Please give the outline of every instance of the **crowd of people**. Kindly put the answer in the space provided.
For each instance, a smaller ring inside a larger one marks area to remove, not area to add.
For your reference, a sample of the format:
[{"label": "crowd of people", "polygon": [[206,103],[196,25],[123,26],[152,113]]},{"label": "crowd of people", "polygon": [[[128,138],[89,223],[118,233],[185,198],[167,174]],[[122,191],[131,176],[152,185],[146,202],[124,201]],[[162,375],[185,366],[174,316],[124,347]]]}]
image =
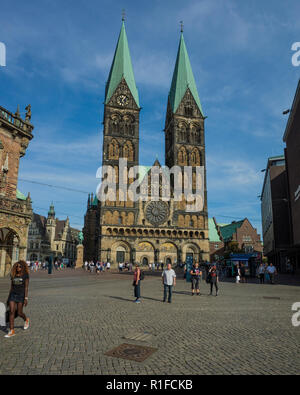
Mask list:
[{"label": "crowd of people", "polygon": [[[39,270],[48,270],[49,268],[49,261],[45,260],[43,261],[28,261],[26,262],[28,267],[30,271],[35,272],[36,272]],[[72,268],[76,267],[72,264],[70,263],[64,263],[63,261],[55,259],[53,263],[53,265],[54,269],[58,271],[63,270],[67,268]]]},{"label": "crowd of people", "polygon": [[98,275],[105,272],[105,271],[109,271],[111,266],[110,262],[104,262],[96,261],[98,262],[90,261],[91,262],[85,261],[84,265],[84,269],[86,272],[95,273]]}]

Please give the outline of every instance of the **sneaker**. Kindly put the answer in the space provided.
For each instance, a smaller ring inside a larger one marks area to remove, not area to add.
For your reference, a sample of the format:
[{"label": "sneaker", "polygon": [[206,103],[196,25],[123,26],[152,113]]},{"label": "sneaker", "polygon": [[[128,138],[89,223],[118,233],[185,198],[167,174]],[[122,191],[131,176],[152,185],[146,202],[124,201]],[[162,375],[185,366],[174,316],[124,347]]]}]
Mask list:
[{"label": "sneaker", "polygon": [[14,330],[10,330],[8,334],[4,336],[6,337],[4,338],[8,338],[16,336],[15,335],[15,331]]},{"label": "sneaker", "polygon": [[141,303],[140,300],[136,300],[135,303],[139,303],[137,304]]},{"label": "sneaker", "polygon": [[29,320],[30,322],[29,318],[27,318],[24,325],[24,330],[27,330],[29,327]]}]

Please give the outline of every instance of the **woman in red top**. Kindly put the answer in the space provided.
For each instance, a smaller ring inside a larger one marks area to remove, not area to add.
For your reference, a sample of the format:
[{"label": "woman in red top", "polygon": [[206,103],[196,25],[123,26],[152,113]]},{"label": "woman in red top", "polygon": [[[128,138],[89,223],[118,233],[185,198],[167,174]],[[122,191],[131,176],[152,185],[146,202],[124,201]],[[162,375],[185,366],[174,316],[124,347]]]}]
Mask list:
[{"label": "woman in red top", "polygon": [[138,264],[136,264],[136,267],[134,273],[134,280],[133,284],[134,288],[134,295],[136,298],[135,303],[140,303],[140,286],[141,272]]}]

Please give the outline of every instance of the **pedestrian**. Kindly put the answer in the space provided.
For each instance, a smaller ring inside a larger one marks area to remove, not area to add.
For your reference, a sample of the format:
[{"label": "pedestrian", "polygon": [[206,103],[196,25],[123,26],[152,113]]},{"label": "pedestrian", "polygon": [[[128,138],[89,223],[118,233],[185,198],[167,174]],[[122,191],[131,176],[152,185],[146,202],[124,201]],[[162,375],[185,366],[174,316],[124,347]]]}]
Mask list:
[{"label": "pedestrian", "polygon": [[200,293],[200,287],[199,285],[202,274],[202,272],[199,267],[199,263],[195,263],[192,270],[190,271],[192,283],[192,296],[194,296],[196,290],[196,292],[199,297]]},{"label": "pedestrian", "polygon": [[29,272],[27,264],[23,261],[18,261],[20,262],[15,263],[11,271],[11,286],[9,296],[7,302],[9,306],[9,325],[10,329],[8,334],[4,337],[9,338],[15,336],[14,325],[15,314],[17,310],[18,316],[22,318],[25,322],[24,326],[24,330],[27,330],[29,327],[29,319],[23,312],[23,306],[27,307],[28,301]]},{"label": "pedestrian", "polygon": [[164,264],[165,263],[161,262],[161,269],[163,272],[164,268]]},{"label": "pedestrian", "polygon": [[233,273],[236,280],[236,284],[240,283],[240,271],[239,264],[236,264],[234,267]]},{"label": "pedestrian", "polygon": [[176,274],[174,270],[173,271],[172,266],[169,262],[167,265],[167,269],[164,270],[162,274],[162,281],[164,288],[164,293],[163,302],[166,302],[167,298],[167,293],[168,295],[168,303],[172,303],[172,295],[173,289],[176,285]]},{"label": "pedestrian", "polygon": [[140,303],[140,296],[141,298],[140,291],[141,273],[141,271],[138,264],[136,264],[134,274],[134,279],[133,283],[134,289],[134,293],[135,299],[136,297],[135,303]]},{"label": "pedestrian", "polygon": [[106,266],[108,271],[110,270],[110,266],[111,266],[110,262],[107,262]]},{"label": "pedestrian", "polygon": [[153,261],[152,266],[152,270],[154,273],[155,269],[155,263]]},{"label": "pedestrian", "polygon": [[94,270],[94,262],[92,261],[91,260],[90,269],[91,274],[93,274]]},{"label": "pedestrian", "polygon": [[242,263],[241,262],[240,269],[241,283],[246,283],[246,269],[244,264]]},{"label": "pedestrian", "polygon": [[272,285],[275,284],[275,274],[277,274],[277,271],[275,265],[274,267],[272,263],[271,262],[267,269],[268,275],[269,273],[270,281],[270,282]]},{"label": "pedestrian", "polygon": [[209,271],[210,277],[210,295],[214,294],[213,293],[213,288],[215,285],[216,292],[216,296],[218,296],[219,286],[218,288],[219,278],[217,268],[214,264]]},{"label": "pedestrian", "polygon": [[263,264],[261,263],[258,268],[257,271],[257,275],[260,281],[260,284],[264,284],[265,280],[265,268]]}]

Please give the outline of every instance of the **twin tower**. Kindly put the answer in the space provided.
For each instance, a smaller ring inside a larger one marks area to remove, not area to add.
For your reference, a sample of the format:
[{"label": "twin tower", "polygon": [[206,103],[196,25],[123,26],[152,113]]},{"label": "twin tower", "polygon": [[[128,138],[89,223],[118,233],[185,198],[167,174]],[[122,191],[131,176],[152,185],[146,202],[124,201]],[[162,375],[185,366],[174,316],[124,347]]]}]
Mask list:
[{"label": "twin tower", "polygon": [[[121,199],[117,192],[117,200],[101,202],[96,198],[89,197],[84,229],[84,260],[109,261],[113,264],[135,262],[145,265],[153,262],[179,264],[188,260],[196,262],[209,261],[208,225],[205,156],[204,117],[183,34],[181,34],[176,63],[168,99],[165,127],[165,164],[170,168],[176,165],[181,166],[204,167],[204,205],[200,212],[189,213],[186,209],[186,203],[184,199],[180,202],[172,200],[168,201],[133,201]],[[103,153],[102,164],[115,167],[117,185],[119,177],[119,158],[126,158],[128,168],[139,165],[139,119],[140,109],[139,96],[135,81],[124,21],[123,22],[105,90],[103,142]],[[142,177],[149,177],[150,168],[141,166]],[[157,159],[154,164],[160,166]]]}]

